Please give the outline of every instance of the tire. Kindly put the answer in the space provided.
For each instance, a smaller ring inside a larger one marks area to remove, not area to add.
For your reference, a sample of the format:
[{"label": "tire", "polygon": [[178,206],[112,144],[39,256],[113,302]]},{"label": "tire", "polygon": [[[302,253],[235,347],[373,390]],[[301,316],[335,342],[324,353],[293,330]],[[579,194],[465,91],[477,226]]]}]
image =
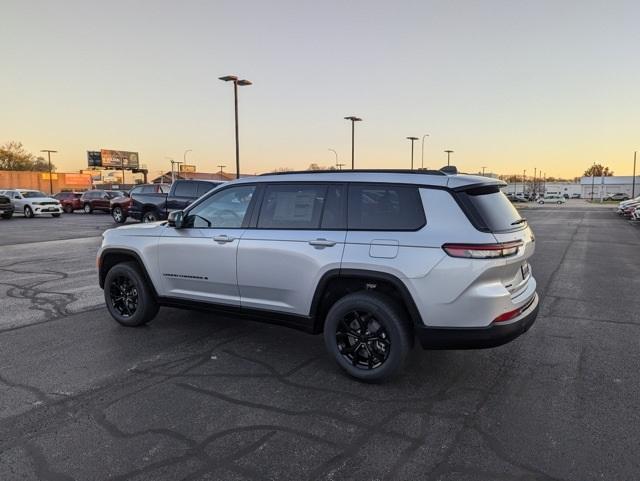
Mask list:
[{"label": "tire", "polygon": [[124,262],[115,265],[107,273],[104,285],[104,296],[108,311],[117,322],[126,327],[135,327],[144,325],[153,319],[158,314],[159,306],[155,299],[151,288],[135,262]]},{"label": "tire", "polygon": [[[325,346],[338,365],[351,376],[361,381],[375,383],[388,379],[400,370],[412,346],[412,334],[402,308],[393,300],[385,295],[366,292],[356,292],[339,299],[330,309],[325,320],[324,331]],[[361,346],[354,349],[356,345]]]},{"label": "tire", "polygon": [[125,223],[127,218],[124,214],[121,207],[117,206],[115,207],[114,207],[111,213],[112,217],[113,218],[115,222],[120,224]]},{"label": "tire", "polygon": [[57,218],[61,216],[61,214],[59,213],[54,213],[53,212],[52,217]]},{"label": "tire", "polygon": [[13,215],[13,212],[9,212],[11,213],[6,213],[1,215],[0,217],[7,220],[11,219]]},{"label": "tire", "polygon": [[91,214],[93,211],[93,209],[90,203],[85,203],[83,207],[83,209],[84,213],[89,214]]},{"label": "tire", "polygon": [[29,207],[28,205],[24,207],[24,216],[27,218],[33,218],[34,216],[33,210],[32,210],[30,206]]},{"label": "tire", "polygon": [[74,213],[74,210],[72,206],[70,205],[65,205],[63,209],[66,214],[70,214]]},{"label": "tire", "polygon": [[142,217],[142,222],[144,223],[155,222],[159,220],[159,218],[156,212],[152,210],[151,210],[144,212],[144,213]]}]

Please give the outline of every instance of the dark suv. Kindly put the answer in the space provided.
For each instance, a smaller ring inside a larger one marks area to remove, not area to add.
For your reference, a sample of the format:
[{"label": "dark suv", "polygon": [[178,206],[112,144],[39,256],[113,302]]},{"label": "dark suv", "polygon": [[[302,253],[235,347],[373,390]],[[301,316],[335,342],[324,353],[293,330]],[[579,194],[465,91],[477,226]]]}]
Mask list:
[{"label": "dark suv", "polygon": [[124,197],[125,193],[120,191],[106,190],[90,190],[81,195],[81,205],[85,213],[91,213],[95,210],[100,210],[106,212],[110,212],[111,210],[110,201],[115,198],[120,197]]},{"label": "dark suv", "polygon": [[128,196],[112,198],[110,202],[111,210],[111,215],[116,223],[124,223],[129,216],[129,212],[132,202],[132,197],[130,196],[141,194],[169,193],[170,188],[169,184],[143,184],[135,187],[130,191]]},{"label": "dark suv", "polygon": [[84,208],[81,199],[83,194],[80,192],[60,192],[53,197],[58,200],[62,206],[65,213],[69,214],[74,212],[74,210],[78,210]]},{"label": "dark suv", "polygon": [[14,211],[14,207],[9,196],[4,195],[0,195],[0,217],[4,219],[10,219],[13,215]]}]

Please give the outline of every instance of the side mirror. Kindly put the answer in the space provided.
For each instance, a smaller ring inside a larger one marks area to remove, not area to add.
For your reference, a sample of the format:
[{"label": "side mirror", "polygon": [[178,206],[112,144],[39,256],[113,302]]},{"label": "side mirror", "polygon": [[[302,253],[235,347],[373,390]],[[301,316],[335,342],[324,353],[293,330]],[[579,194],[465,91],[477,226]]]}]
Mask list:
[{"label": "side mirror", "polygon": [[174,211],[168,214],[168,225],[177,229],[181,229],[183,227],[184,217],[184,212],[180,210],[176,211]]}]

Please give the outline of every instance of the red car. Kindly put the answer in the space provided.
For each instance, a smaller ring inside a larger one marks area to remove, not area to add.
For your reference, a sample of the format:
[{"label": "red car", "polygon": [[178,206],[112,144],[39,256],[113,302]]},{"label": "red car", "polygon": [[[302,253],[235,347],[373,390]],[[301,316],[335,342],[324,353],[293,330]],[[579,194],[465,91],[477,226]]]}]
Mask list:
[{"label": "red car", "polygon": [[60,192],[53,197],[59,201],[62,206],[64,212],[69,214],[74,212],[74,210],[82,209],[83,206],[81,200],[82,192]]},{"label": "red car", "polygon": [[98,210],[106,212],[110,212],[110,200],[116,198],[125,196],[125,193],[121,191],[107,190],[90,190],[83,193],[80,200],[81,200],[82,208],[86,214],[92,213],[94,210]]},{"label": "red car", "polygon": [[168,193],[170,186],[167,184],[145,184],[134,187],[126,197],[119,197],[111,199],[110,204],[111,215],[116,223],[125,223],[129,215],[129,209],[132,203],[130,196],[131,194],[150,193]]}]

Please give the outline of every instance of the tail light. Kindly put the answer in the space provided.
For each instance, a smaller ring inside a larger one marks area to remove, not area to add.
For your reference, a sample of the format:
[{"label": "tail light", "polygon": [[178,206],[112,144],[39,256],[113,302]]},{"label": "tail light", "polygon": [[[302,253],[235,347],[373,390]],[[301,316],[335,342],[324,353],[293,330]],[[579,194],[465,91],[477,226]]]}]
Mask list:
[{"label": "tail light", "polygon": [[517,317],[528,309],[533,303],[535,299],[535,295],[523,306],[519,308],[506,312],[494,319],[493,323],[497,323],[504,322],[511,320]]},{"label": "tail light", "polygon": [[487,259],[509,257],[517,254],[519,248],[524,245],[522,240],[509,242],[489,244],[445,244],[441,247],[450,257],[464,258]]}]

